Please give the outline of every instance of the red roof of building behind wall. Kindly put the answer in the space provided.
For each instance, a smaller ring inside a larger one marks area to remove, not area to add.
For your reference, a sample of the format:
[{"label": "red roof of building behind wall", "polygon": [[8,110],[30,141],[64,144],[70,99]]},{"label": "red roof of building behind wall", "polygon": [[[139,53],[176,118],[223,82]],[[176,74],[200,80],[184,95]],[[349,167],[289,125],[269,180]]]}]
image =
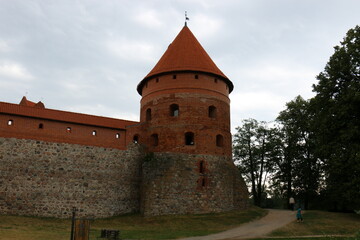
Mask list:
[{"label": "red roof of building behind wall", "polygon": [[170,45],[153,69],[149,73],[138,85],[137,90],[141,96],[142,87],[148,79],[154,76],[165,73],[174,72],[189,71],[209,73],[213,74],[219,77],[225,81],[229,85],[230,93],[233,88],[233,84],[226,76],[216,65],[187,26],[185,25],[178,35]]},{"label": "red roof of building behind wall", "polygon": [[73,123],[88,125],[120,129],[125,129],[125,127],[131,125],[138,124],[138,122],[98,116],[69,112],[43,108],[39,108],[34,106],[28,106],[8,103],[4,102],[0,102],[0,114],[3,113],[13,115],[23,116],[44,119]]}]

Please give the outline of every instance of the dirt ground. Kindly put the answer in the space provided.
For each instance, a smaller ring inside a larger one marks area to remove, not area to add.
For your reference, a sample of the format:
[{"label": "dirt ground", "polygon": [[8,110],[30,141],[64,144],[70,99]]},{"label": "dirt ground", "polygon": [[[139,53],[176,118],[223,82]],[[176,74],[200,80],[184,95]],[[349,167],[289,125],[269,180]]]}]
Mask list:
[{"label": "dirt ground", "polygon": [[219,233],[206,236],[185,238],[180,240],[221,240],[219,239],[226,240],[230,240],[245,239],[262,237],[268,234],[274,230],[282,227],[291,222],[295,220],[296,212],[285,210],[279,210],[269,209],[269,213],[264,217],[260,219],[247,223],[235,228]]}]

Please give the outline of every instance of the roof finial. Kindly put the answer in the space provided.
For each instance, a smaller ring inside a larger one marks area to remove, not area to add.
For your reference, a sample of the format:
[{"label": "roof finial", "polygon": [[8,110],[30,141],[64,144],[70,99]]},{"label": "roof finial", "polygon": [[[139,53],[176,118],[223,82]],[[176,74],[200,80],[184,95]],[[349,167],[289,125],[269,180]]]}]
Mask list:
[{"label": "roof finial", "polygon": [[187,11],[185,11],[185,26],[187,26],[187,21],[189,21],[189,18],[187,16]]}]

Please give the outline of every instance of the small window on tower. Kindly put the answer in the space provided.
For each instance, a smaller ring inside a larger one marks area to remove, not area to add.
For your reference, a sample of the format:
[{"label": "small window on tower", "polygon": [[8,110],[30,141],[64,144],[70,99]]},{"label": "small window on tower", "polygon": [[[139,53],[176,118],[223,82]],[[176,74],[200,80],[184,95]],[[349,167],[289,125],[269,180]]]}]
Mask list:
[{"label": "small window on tower", "polygon": [[116,133],[115,138],[118,139],[120,138],[120,133]]},{"label": "small window on tower", "polygon": [[224,145],[224,140],[223,136],[219,134],[219,135],[216,136],[216,146],[221,147],[225,146]]},{"label": "small window on tower", "polygon": [[6,125],[11,126],[13,125],[13,120],[8,120],[8,124]]},{"label": "small window on tower", "polygon": [[201,183],[202,187],[205,187],[206,185],[206,179],[204,178],[203,177]]},{"label": "small window on tower", "polygon": [[158,140],[159,142],[158,135],[159,134],[152,134],[151,137],[152,145],[154,146],[158,146]]},{"label": "small window on tower", "polygon": [[148,108],[146,111],[146,121],[150,121],[152,117],[151,110],[151,108]]},{"label": "small window on tower", "polygon": [[200,161],[199,164],[199,173],[203,174],[205,171],[205,162],[204,161]]},{"label": "small window on tower", "polygon": [[156,83],[160,82],[159,81],[159,78],[156,78]]},{"label": "small window on tower", "polygon": [[195,78],[195,79],[199,79],[199,77],[196,73]]},{"label": "small window on tower", "polygon": [[177,77],[177,75],[173,75],[173,79],[176,79]]},{"label": "small window on tower", "polygon": [[96,136],[97,134],[96,130],[93,130],[92,132],[92,136]]},{"label": "small window on tower", "polygon": [[67,127],[66,131],[69,133],[71,133],[71,127]]},{"label": "small window on tower", "polygon": [[208,117],[212,118],[216,118],[217,112],[217,110],[215,106],[209,106],[208,111]]},{"label": "small window on tower", "polygon": [[133,139],[133,143],[138,143],[139,141],[139,135],[134,135]]},{"label": "small window on tower", "polygon": [[43,123],[40,123],[38,127],[39,129],[43,129],[44,125],[43,127]]},{"label": "small window on tower", "polygon": [[177,117],[179,116],[179,106],[177,104],[173,104],[171,105],[170,106],[170,116]]},{"label": "small window on tower", "polygon": [[186,132],[185,135],[185,145],[194,145],[194,133],[190,132]]}]

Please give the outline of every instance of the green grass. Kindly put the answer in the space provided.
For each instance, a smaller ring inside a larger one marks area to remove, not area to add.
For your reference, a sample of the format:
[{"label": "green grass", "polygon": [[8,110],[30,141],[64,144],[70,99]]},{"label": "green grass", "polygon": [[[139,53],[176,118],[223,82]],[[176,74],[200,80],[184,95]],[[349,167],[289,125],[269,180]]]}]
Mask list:
[{"label": "green grass", "polygon": [[[301,223],[293,222],[280,229],[277,230],[271,233],[270,237],[284,237],[307,236],[314,236],[318,235],[329,236],[327,239],[334,235],[331,239],[360,239],[360,215],[355,214],[343,213],[339,213],[319,211],[306,211],[304,215],[304,222]],[[335,235],[343,235],[343,237],[339,237]],[[346,236],[356,236],[351,238]]]},{"label": "green grass", "polygon": [[[197,215],[183,215],[151,217],[143,217],[139,215],[129,215],[110,218],[93,220],[91,223],[90,240],[95,240],[100,234],[100,229],[116,229],[121,231],[121,237],[124,239],[171,239],[192,236],[206,235],[226,230],[265,215],[267,211],[257,208],[252,208],[246,211],[236,211],[224,213]],[[303,240],[306,235],[306,240],[312,239],[321,240],[360,240],[360,215],[317,211],[306,211],[304,215],[304,223],[293,222],[284,227],[273,232],[267,239],[280,239]],[[0,216],[0,240],[68,240],[70,236],[70,228],[71,220],[67,219],[44,218],[16,216]],[[308,237],[317,235],[316,236],[322,235],[324,237]]]},{"label": "green grass", "polygon": [[[223,231],[260,217],[266,215],[266,210],[254,208],[244,211],[235,211],[224,213],[196,215],[181,215],[171,216],[143,217],[139,215],[128,215],[104,219],[96,219],[91,222],[90,240],[95,240],[100,234],[100,229],[116,229],[121,231],[121,238],[126,239],[172,239],[184,237],[206,235]],[[62,240],[69,239],[71,220],[67,219],[44,218],[15,216],[0,216],[0,240]]]}]

